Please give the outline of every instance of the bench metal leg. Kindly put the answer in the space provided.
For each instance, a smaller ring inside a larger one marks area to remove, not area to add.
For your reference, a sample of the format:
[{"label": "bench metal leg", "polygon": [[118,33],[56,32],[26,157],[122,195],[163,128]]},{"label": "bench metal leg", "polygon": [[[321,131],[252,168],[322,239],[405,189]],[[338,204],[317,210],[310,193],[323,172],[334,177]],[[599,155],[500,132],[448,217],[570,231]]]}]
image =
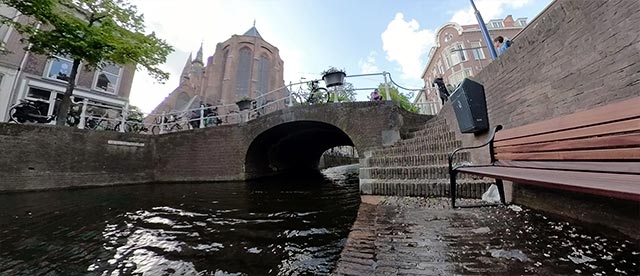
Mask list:
[{"label": "bench metal leg", "polygon": [[455,204],[456,194],[456,186],[457,188],[456,180],[458,172],[454,170],[450,170],[449,172],[450,176],[450,190],[451,204],[452,208],[456,208]]},{"label": "bench metal leg", "polygon": [[496,179],[496,185],[498,189],[499,194],[501,203],[504,205],[506,205],[506,201],[505,197],[503,180],[501,179]]}]

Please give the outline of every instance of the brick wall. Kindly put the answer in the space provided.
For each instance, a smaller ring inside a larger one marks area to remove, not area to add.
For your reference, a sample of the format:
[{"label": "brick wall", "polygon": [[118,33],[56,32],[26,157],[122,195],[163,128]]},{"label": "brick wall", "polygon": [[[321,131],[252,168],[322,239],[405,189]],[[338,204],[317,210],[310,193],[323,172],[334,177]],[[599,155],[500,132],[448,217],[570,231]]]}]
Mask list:
[{"label": "brick wall", "polygon": [[[117,132],[89,131],[70,128],[64,128],[51,126],[23,125],[0,123],[0,191],[33,190],[72,187],[109,185],[148,182],[153,178],[153,154],[154,143],[151,136],[122,134]],[[109,144],[109,141],[126,141],[144,144],[144,146],[128,146]]]},{"label": "brick wall", "polygon": [[527,124],[584,110],[640,95],[640,1],[613,0],[609,1],[560,0],[555,2],[542,14],[517,36],[512,46],[474,78],[485,86],[490,122],[494,124],[502,124],[507,128]]}]

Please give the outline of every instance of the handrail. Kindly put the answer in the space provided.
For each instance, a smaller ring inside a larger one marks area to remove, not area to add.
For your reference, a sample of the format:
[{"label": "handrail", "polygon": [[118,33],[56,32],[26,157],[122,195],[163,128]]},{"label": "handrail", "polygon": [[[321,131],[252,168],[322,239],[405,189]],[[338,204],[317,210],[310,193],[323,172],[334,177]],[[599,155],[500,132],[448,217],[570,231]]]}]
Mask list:
[{"label": "handrail", "polygon": [[[490,135],[490,137],[488,141],[482,144],[477,146],[463,147],[458,148],[451,152],[448,156],[448,160],[449,172],[453,171],[453,158],[456,153],[462,150],[466,150],[473,149],[481,148],[493,143],[496,133],[502,129],[503,129],[503,125],[497,125],[492,131]],[[491,154],[491,162],[493,165],[494,159],[493,154]]]}]

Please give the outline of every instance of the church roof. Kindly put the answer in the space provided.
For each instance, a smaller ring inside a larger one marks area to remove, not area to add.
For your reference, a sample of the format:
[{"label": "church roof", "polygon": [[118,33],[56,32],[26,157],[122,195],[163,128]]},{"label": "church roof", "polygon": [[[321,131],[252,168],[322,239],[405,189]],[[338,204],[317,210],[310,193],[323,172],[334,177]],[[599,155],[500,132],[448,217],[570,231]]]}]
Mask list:
[{"label": "church roof", "polygon": [[196,55],[196,58],[191,62],[197,62],[201,64],[204,64],[203,59],[203,43],[201,43],[201,46]]},{"label": "church roof", "polygon": [[262,39],[262,38],[255,26],[253,26],[247,31],[242,35],[246,36],[250,36],[257,37]]}]

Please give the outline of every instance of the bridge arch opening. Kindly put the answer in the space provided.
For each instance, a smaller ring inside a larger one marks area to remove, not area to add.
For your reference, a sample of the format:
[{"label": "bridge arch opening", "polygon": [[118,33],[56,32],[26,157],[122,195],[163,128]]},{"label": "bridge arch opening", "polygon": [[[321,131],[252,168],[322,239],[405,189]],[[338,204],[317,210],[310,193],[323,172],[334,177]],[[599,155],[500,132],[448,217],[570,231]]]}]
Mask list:
[{"label": "bridge arch opening", "polygon": [[318,170],[320,158],[326,150],[339,146],[355,146],[353,141],[346,133],[336,126],[327,123],[315,121],[296,121],[278,125],[263,132],[254,139],[248,148],[245,159],[245,179],[252,179],[286,173],[313,170]]}]

